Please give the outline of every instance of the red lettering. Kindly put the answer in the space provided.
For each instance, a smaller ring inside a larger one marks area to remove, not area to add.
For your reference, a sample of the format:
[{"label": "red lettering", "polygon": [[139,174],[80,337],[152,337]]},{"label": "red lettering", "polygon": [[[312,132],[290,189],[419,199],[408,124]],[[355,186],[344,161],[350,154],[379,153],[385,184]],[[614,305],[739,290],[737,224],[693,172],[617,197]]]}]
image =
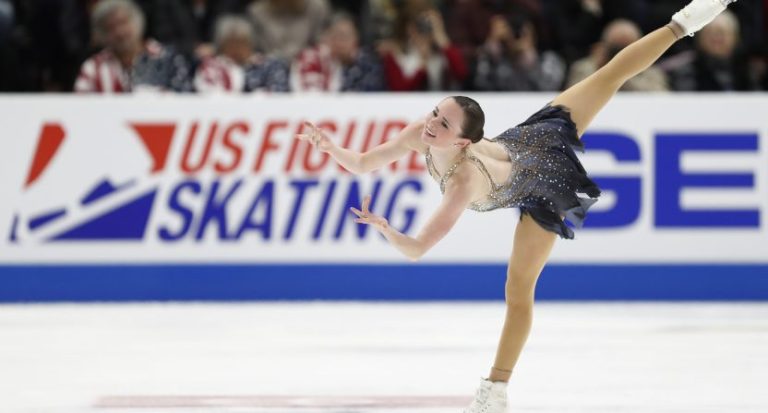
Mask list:
[{"label": "red lettering", "polygon": [[264,133],[255,163],[253,169],[254,172],[260,172],[263,166],[265,156],[268,151],[274,151],[279,149],[279,145],[272,141],[275,130],[284,129],[288,127],[287,121],[272,121],[267,124],[267,127]]},{"label": "red lettering", "polygon": [[186,140],[186,144],[181,161],[181,170],[187,174],[192,174],[200,171],[205,164],[209,156],[210,152],[218,127],[218,122],[214,121],[209,129],[202,153],[198,157],[197,161],[194,165],[190,159],[191,152],[196,140],[197,140],[198,122],[194,121]]},{"label": "red lettering", "polygon": [[229,165],[225,164],[218,160],[214,166],[215,171],[219,173],[226,173],[234,171],[239,165],[242,158],[242,148],[233,140],[235,132],[239,132],[246,135],[249,131],[249,126],[244,122],[237,122],[230,125],[225,131],[223,136],[222,145],[225,149],[226,147],[232,155],[232,159]]},{"label": "red lettering", "polygon": [[419,173],[423,173],[426,169],[426,164],[422,161],[422,157],[420,153],[416,151],[412,151],[410,155],[409,160],[407,167],[407,172],[414,174]]},{"label": "red lettering", "polygon": [[[296,135],[304,133],[308,133],[308,128],[305,132],[304,122],[303,120],[299,122],[298,126],[295,131],[292,141],[288,156],[283,170],[287,173],[293,171],[295,159],[298,151],[299,146],[303,146],[300,139],[296,138]],[[307,146],[311,144],[306,143]]]},{"label": "red lettering", "polygon": [[369,148],[371,144],[371,141],[373,136],[373,132],[375,128],[376,124],[374,121],[372,121],[368,123],[368,128],[367,128],[365,136],[363,145],[359,152],[363,153],[366,152]]},{"label": "red lettering", "polygon": [[[397,136],[407,125],[407,123],[403,121],[388,121],[385,125],[381,135],[380,145],[386,142],[390,139],[391,135]],[[396,171],[398,167],[398,161],[390,163],[389,167],[391,171]]]}]

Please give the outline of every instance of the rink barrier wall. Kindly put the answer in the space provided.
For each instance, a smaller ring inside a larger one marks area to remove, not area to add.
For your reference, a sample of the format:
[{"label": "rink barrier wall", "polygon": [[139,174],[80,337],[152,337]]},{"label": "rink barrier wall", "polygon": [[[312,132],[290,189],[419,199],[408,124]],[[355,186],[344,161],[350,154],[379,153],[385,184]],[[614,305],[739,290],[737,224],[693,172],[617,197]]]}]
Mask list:
[{"label": "rink barrier wall", "polygon": [[[503,300],[506,269],[504,264],[318,265],[218,265],[68,265],[0,266],[0,302],[185,301],[301,300]],[[536,296],[538,300],[677,300],[683,301],[744,300],[768,300],[768,265],[562,265],[552,264],[545,267],[537,285]]]},{"label": "rink barrier wall", "polygon": [[[384,93],[357,95],[261,95],[226,97],[136,95],[132,96],[1,95],[0,102],[4,131],[0,136],[0,291],[1,301],[268,300],[330,299],[383,300],[502,299],[505,269],[519,216],[515,208],[482,213],[466,211],[446,236],[413,265],[370,226],[355,224],[349,207],[359,207],[364,196],[372,195],[371,211],[387,218],[391,226],[413,237],[424,227],[443,198],[438,185],[426,171],[423,155],[415,152],[370,174],[354,175],[295,137],[306,120],[316,122],[340,145],[361,152],[396,137],[405,125],[427,114],[445,95]],[[649,94],[619,94],[601,111],[581,138],[587,151],[578,155],[590,176],[604,191],[573,240],[557,240],[537,292],[542,299],[609,300],[768,300],[768,94]],[[491,93],[471,95],[485,107],[488,138],[500,135],[552,100],[554,94]]]}]

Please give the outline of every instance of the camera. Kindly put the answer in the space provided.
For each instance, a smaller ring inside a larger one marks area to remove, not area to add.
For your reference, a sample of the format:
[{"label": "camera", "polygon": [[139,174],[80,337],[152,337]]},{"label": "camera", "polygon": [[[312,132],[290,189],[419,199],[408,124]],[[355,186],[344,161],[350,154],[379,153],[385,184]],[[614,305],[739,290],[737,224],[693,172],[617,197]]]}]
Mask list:
[{"label": "camera", "polygon": [[417,18],[416,24],[416,28],[419,33],[427,35],[432,33],[432,24],[429,18],[425,16],[424,16]]}]

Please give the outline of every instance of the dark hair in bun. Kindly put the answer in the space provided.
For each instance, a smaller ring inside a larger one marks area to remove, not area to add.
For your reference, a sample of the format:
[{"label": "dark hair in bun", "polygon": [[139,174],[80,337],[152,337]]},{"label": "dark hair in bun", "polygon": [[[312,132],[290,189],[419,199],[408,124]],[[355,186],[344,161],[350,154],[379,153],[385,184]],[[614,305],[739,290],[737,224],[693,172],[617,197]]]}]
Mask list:
[{"label": "dark hair in bun", "polygon": [[468,139],[473,143],[479,142],[484,136],[484,126],[485,118],[484,113],[479,104],[474,100],[465,96],[452,96],[452,99],[461,107],[464,114],[464,121],[462,127],[461,137]]}]

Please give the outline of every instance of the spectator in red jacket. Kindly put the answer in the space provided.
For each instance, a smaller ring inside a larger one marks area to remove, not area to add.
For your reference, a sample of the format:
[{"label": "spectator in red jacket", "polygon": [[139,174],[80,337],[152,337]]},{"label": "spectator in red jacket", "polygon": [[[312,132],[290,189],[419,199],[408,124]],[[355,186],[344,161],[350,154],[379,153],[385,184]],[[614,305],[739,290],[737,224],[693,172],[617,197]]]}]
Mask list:
[{"label": "spectator in red jacket", "polygon": [[393,91],[452,90],[463,89],[469,73],[464,59],[459,49],[451,43],[445,29],[442,17],[437,10],[430,9],[420,13],[400,15],[401,20],[398,39],[383,41],[378,48],[382,58],[389,89]]}]

